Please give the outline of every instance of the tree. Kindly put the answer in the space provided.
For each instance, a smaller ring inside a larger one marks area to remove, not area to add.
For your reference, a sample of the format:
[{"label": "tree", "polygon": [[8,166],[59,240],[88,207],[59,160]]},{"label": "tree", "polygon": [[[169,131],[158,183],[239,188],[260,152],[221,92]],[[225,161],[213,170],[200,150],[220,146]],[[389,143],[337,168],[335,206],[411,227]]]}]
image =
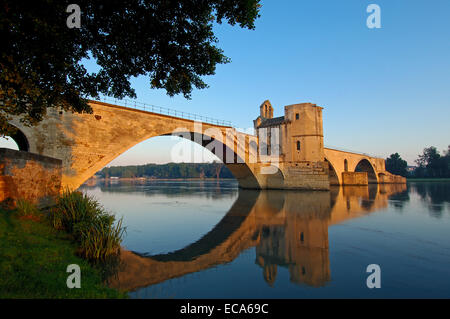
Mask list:
[{"label": "tree", "polygon": [[132,170],[126,170],[124,171],[123,171],[120,177],[125,178],[132,178],[136,177]]},{"label": "tree", "polygon": [[396,154],[391,154],[389,158],[386,159],[386,170],[391,173],[405,177],[406,177],[407,173],[407,162],[401,158],[399,154],[395,153]]},{"label": "tree", "polygon": [[418,158],[415,162],[420,166],[427,166],[437,161],[440,156],[439,152],[437,151],[436,147],[432,146],[431,147],[425,148],[424,147],[423,154],[418,156]]},{"label": "tree", "polygon": [[444,175],[443,177],[450,177],[450,144],[445,152],[445,156],[442,157],[443,162],[442,167],[443,165]]},{"label": "tree", "polygon": [[445,156],[441,156],[435,147],[431,146],[432,147],[425,148],[422,155],[420,155],[416,162],[419,166],[419,168],[415,170],[418,172],[416,173],[422,175],[419,177],[429,177],[433,178],[440,177],[450,177],[450,162],[449,149],[446,153]]},{"label": "tree", "polygon": [[[0,55],[0,137],[10,131],[7,121],[10,115],[20,115],[24,124],[33,125],[40,121],[50,106],[77,112],[92,112],[86,101],[88,97],[98,98],[100,94],[117,98],[137,97],[130,83],[130,78],[142,75],[149,77],[149,87],[163,89],[171,96],[182,93],[188,99],[194,87],[200,89],[208,87],[201,77],[215,74],[216,65],[230,61],[216,45],[217,39],[213,32],[213,23],[225,21],[232,25],[238,24],[241,28],[254,29],[254,23],[259,14],[259,0],[149,0],[145,1],[131,0],[76,1],[81,10],[81,28],[69,28],[66,22],[71,13],[66,12],[68,2],[53,0],[37,0],[24,3],[20,1],[0,0],[0,36],[2,40]],[[92,58],[100,66],[97,72],[89,73],[83,65],[83,60]]]}]

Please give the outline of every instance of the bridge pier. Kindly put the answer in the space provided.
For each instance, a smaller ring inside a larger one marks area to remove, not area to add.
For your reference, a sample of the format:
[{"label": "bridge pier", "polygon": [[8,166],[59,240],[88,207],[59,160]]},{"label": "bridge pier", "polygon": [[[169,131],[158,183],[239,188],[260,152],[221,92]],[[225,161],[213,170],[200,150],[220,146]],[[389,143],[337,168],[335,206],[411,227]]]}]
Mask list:
[{"label": "bridge pier", "polygon": [[367,172],[343,172],[342,175],[342,185],[353,185],[357,186],[364,185],[368,185],[369,183],[368,176]]},{"label": "bridge pier", "polygon": [[256,163],[254,164],[226,164],[238,181],[240,188],[247,189],[284,189],[307,190],[330,190],[330,184],[328,176],[328,171],[325,164],[316,163],[314,166],[298,165],[290,163],[279,163],[276,165],[264,163]]}]

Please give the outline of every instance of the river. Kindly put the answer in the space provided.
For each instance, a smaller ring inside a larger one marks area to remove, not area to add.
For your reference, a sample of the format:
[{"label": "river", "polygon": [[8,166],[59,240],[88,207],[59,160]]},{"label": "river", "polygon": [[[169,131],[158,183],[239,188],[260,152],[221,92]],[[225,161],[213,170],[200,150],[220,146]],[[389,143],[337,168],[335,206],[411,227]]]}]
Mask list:
[{"label": "river", "polygon": [[[131,298],[430,298],[450,298],[450,182],[417,182],[404,185],[371,185],[364,187],[334,187],[329,192],[295,191],[253,191],[239,190],[235,180],[213,181],[192,181],[119,181],[81,186],[81,190],[97,198],[106,209],[122,218],[127,230],[123,243],[122,268],[110,282],[111,286],[129,290]],[[367,279],[371,274],[366,266],[378,264],[380,288],[368,288]]]}]

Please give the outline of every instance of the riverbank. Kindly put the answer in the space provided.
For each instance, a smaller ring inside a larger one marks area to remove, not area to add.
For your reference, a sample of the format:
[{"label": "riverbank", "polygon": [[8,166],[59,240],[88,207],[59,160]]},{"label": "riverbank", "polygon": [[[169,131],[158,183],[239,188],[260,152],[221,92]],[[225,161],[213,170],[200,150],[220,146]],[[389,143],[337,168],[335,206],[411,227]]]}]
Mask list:
[{"label": "riverbank", "polygon": [[[0,298],[127,298],[127,294],[107,287],[102,281],[102,276],[100,270],[94,267],[85,260],[75,255],[77,247],[70,239],[68,234],[62,231],[57,231],[46,222],[41,216],[19,216],[12,210],[0,209]],[[81,288],[68,289],[66,282],[70,273],[65,272],[69,264],[76,264],[80,266],[81,272]]]}]

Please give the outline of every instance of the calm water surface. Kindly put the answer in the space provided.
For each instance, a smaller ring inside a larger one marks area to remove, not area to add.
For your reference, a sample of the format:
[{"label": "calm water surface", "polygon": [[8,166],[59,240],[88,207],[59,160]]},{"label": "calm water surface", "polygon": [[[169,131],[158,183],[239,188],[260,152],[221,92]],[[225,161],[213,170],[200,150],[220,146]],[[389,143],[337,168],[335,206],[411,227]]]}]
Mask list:
[{"label": "calm water surface", "polygon": [[[122,255],[123,267],[111,282],[112,286],[128,289],[132,298],[336,298],[450,297],[450,182],[412,183],[406,185],[388,185],[335,188],[328,192],[270,191],[240,191],[235,181],[151,181],[145,182],[121,182],[82,187],[83,191],[95,196],[108,210],[123,218],[127,231],[123,244],[127,250]],[[366,284],[368,264],[378,264],[381,268],[381,289],[369,289]]]}]

